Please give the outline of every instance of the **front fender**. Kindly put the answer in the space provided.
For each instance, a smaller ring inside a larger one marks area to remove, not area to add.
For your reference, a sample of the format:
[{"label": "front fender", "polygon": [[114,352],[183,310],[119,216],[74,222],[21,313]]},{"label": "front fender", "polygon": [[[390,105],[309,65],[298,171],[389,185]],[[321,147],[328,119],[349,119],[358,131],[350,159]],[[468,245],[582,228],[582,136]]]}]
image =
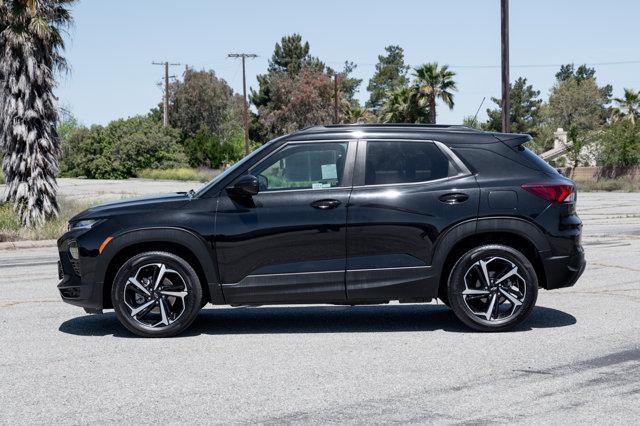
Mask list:
[{"label": "front fender", "polygon": [[225,303],[220,288],[218,274],[213,261],[215,258],[212,247],[202,238],[193,232],[186,229],[175,227],[150,227],[126,231],[114,236],[113,240],[108,244],[100,255],[102,261],[97,263],[95,276],[98,286],[103,287],[109,267],[120,252],[134,245],[145,244],[159,244],[166,243],[179,245],[190,251],[199,262],[206,279],[212,304]]}]

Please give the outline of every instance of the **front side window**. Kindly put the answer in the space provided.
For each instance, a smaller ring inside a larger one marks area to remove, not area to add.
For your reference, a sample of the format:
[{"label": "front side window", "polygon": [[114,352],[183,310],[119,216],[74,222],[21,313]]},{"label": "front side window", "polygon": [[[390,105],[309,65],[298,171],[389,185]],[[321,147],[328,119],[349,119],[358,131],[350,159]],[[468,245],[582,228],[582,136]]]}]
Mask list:
[{"label": "front side window", "polygon": [[367,146],[365,173],[365,185],[374,185],[419,182],[434,180],[448,177],[457,174],[455,167],[433,142],[407,141],[392,141],[388,142],[376,141],[368,141]]},{"label": "front side window", "polygon": [[342,143],[310,143],[290,144],[251,169],[250,173],[258,177],[261,191],[301,189],[321,189],[342,186],[342,179],[347,149],[347,142]]}]

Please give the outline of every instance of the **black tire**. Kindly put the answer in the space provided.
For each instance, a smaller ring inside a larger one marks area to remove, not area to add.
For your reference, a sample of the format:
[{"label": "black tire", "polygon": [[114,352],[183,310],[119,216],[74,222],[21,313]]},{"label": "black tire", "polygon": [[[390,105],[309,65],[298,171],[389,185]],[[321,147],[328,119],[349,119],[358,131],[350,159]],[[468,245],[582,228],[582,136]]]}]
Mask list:
[{"label": "black tire", "polygon": [[[450,305],[457,317],[467,326],[478,331],[507,331],[524,321],[530,314],[537,300],[538,282],[535,270],[530,261],[520,252],[512,247],[501,245],[486,245],[471,249],[462,256],[453,267],[449,276],[447,292]],[[487,285],[485,276],[490,277]]]},{"label": "black tire", "polygon": [[448,307],[451,308],[451,307],[448,294],[448,288],[444,286],[441,286],[438,291],[438,297],[443,304]]},{"label": "black tire", "polygon": [[[196,272],[185,260],[174,254],[166,252],[154,251],[135,255],[123,264],[116,275],[112,288],[112,301],[117,318],[123,326],[136,335],[144,337],[169,337],[179,334],[191,325],[201,308],[203,296],[202,288]],[[141,308],[145,305],[149,305],[133,316],[133,311]],[[164,270],[161,280],[157,280],[161,270],[163,264]],[[135,279],[144,289],[132,283],[131,278]],[[154,290],[155,281],[159,282]]]}]

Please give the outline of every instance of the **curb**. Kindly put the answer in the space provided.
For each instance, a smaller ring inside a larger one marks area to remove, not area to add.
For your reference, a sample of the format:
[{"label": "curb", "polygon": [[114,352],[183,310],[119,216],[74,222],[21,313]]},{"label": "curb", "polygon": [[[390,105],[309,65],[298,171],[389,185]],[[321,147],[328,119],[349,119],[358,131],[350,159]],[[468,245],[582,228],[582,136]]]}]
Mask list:
[{"label": "curb", "polygon": [[0,251],[7,250],[16,250],[21,249],[32,248],[55,247],[57,244],[57,240],[30,240],[26,241],[0,242]]}]

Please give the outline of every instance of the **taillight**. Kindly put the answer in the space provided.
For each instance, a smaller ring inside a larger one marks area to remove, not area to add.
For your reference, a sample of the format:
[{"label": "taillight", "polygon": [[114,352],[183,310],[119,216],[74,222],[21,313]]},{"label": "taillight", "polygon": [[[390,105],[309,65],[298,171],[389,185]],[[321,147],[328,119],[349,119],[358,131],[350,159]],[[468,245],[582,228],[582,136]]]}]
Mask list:
[{"label": "taillight", "polygon": [[573,185],[567,184],[552,184],[532,183],[530,184],[524,184],[520,187],[525,190],[551,202],[559,203],[575,201],[575,189]]}]

